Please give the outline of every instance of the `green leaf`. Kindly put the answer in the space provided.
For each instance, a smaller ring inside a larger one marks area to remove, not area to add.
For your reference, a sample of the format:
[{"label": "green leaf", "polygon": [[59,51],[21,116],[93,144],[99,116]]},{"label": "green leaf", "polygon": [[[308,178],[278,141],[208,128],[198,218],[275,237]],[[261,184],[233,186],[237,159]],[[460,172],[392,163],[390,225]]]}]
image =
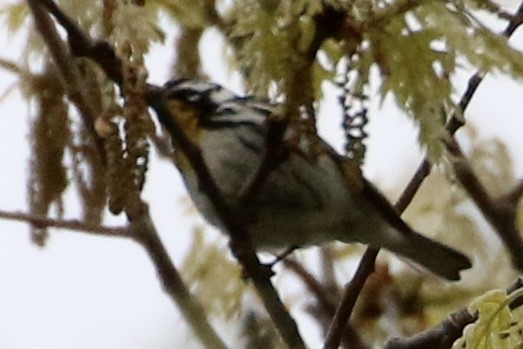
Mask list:
[{"label": "green leaf", "polygon": [[[519,348],[522,343],[522,338],[520,332],[523,326],[523,318],[520,313],[513,313],[508,306],[511,300],[518,296],[517,293],[508,298],[504,290],[492,290],[487,292],[474,301],[469,308],[470,313],[478,313],[478,320],[466,327],[462,337],[454,343],[452,349],[514,349]],[[522,292],[518,291],[520,297]]]}]

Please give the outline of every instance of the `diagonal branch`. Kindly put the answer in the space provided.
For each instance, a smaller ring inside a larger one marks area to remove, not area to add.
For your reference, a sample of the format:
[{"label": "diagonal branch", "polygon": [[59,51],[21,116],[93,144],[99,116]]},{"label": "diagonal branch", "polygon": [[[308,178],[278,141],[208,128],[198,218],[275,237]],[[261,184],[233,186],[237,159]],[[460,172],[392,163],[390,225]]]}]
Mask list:
[{"label": "diagonal branch", "polygon": [[73,57],[97,57],[97,61],[103,68],[108,77],[119,85],[123,83],[122,65],[121,61],[111,46],[105,41],[94,41],[70,18],[51,0],[40,0],[41,5],[46,8],[49,13],[53,15],[56,19],[67,31],[69,48]]},{"label": "diagonal branch", "polygon": [[325,343],[323,347],[325,349],[334,349],[338,348],[346,326],[351,315],[358,297],[368,278],[374,270],[375,260],[380,249],[368,247],[364,254],[354,276],[343,292],[342,299],[337,308],[328,331]]},{"label": "diagonal branch", "polygon": [[516,209],[521,193],[521,182],[506,198],[495,199],[491,197],[472,168],[462,152],[458,143],[454,139],[450,139],[445,143],[450,154],[454,156],[452,160],[453,168],[457,178],[470,197],[499,236],[510,253],[514,266],[523,271],[523,239],[515,224],[516,218]]},{"label": "diagonal branch", "polygon": [[[363,257],[354,277],[346,289],[328,333],[324,349],[330,349],[339,347],[341,335],[338,331],[343,331],[344,326],[349,320],[355,303],[367,279],[374,270],[374,264],[379,250],[369,247]],[[510,220],[512,227],[508,227],[508,233],[504,233],[507,223],[497,209],[489,212],[484,212],[494,226],[505,243],[515,245],[507,245],[516,264],[520,269],[523,262],[523,258],[521,236],[515,232],[514,219]],[[484,74],[478,71],[469,80],[467,88],[458,105],[459,109],[453,114],[447,123],[446,129],[452,138],[458,129],[464,125],[463,113],[483,80]],[[398,212],[403,212],[410,203],[424,180],[430,174],[431,165],[427,155],[418,168],[395,205]],[[517,28],[523,24],[523,2],[521,2],[519,8],[512,17],[502,35],[509,37],[514,33]],[[503,212],[505,218],[507,218],[506,212]],[[514,190],[519,194],[520,190]]]},{"label": "diagonal branch", "polygon": [[112,237],[128,237],[127,231],[127,227],[110,227],[87,223],[72,219],[73,220],[55,219],[23,213],[16,213],[0,211],[0,219],[4,219],[30,223],[32,225],[41,228],[45,228],[49,227],[69,230],[77,232],[81,232],[96,235]]}]

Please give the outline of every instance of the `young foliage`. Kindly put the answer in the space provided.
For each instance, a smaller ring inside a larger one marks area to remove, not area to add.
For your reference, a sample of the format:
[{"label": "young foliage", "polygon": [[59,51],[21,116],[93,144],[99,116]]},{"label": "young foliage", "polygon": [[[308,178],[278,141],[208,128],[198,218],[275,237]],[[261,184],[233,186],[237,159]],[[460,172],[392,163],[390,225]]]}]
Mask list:
[{"label": "young foliage", "polygon": [[192,232],[193,234],[192,244],[189,249],[190,253],[187,256],[181,268],[183,272],[186,282],[192,286],[192,291],[201,302],[208,313],[219,317],[228,320],[239,315],[242,308],[242,300],[246,292],[252,291],[242,280],[240,267],[229,258],[226,245],[213,242],[206,241],[203,229],[199,227],[195,227]]},{"label": "young foliage", "polygon": [[322,8],[314,1],[298,1],[248,0],[235,3],[228,16],[228,22],[232,26],[226,37],[234,50],[234,65],[238,67],[245,77],[248,92],[261,96],[268,96],[269,87],[276,87],[276,94],[286,94],[286,82],[292,79],[293,67],[302,65],[302,61],[314,35],[315,28],[313,17]]},{"label": "young foliage", "polygon": [[13,3],[6,6],[0,9],[0,16],[4,18],[6,23],[7,29],[10,34],[13,34],[22,29],[23,25],[24,25],[28,15],[28,9],[25,4],[20,2],[21,3]]},{"label": "young foliage", "polygon": [[468,309],[472,314],[478,314],[478,319],[473,323],[465,327],[463,336],[453,344],[452,349],[519,349],[523,343],[523,311],[520,309],[513,310],[509,308],[510,302],[523,294],[520,290],[508,296],[504,290],[492,290],[487,292],[475,300]]},{"label": "young foliage", "polygon": [[[420,143],[426,146],[433,160],[441,158],[443,147],[439,139],[443,136],[446,116],[458,110],[452,97],[453,90],[450,79],[460,66],[459,61],[463,60],[483,72],[498,71],[519,78],[523,75],[523,55],[508,44],[506,38],[487,29],[472,13],[471,8],[493,9],[492,3],[485,1],[398,1],[394,2],[372,1],[354,1],[349,4],[331,1],[327,5],[312,1],[293,1],[238,1],[233,5],[228,18],[230,28],[227,34],[228,41],[233,48],[235,64],[244,74],[248,90],[259,95],[267,95],[270,85],[283,95],[287,93],[284,82],[292,77],[293,67],[299,65],[317,30],[314,19],[329,6],[345,12],[351,29],[325,41],[320,50],[325,60],[329,62],[330,69],[316,57],[314,86],[320,86],[323,81],[331,80],[333,75],[324,73],[341,63],[341,58],[345,56],[349,59],[361,85],[366,83],[371,69],[378,66],[380,73],[381,97],[391,93],[400,107],[420,125]],[[315,95],[318,100],[322,96],[315,87]]]}]

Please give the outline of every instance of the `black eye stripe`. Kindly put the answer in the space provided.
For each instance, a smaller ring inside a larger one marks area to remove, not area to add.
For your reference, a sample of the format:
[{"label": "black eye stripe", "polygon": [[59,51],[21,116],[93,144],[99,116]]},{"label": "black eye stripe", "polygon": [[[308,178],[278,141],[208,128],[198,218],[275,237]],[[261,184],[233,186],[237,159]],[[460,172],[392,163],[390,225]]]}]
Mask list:
[{"label": "black eye stripe", "polygon": [[175,98],[180,99],[185,101],[196,102],[196,101],[204,99],[206,96],[208,99],[209,92],[207,91],[203,92],[192,89],[187,88],[185,89],[170,89],[168,94],[168,98]]},{"label": "black eye stripe", "polygon": [[199,122],[203,128],[213,129],[227,127],[233,127],[239,125],[250,125],[261,130],[266,128],[266,118],[273,113],[276,106],[268,101],[249,96],[241,97],[224,88],[219,85],[205,81],[183,79],[169,82],[165,84],[167,98],[179,100],[183,103],[186,103],[198,111]]},{"label": "black eye stripe", "polygon": [[252,128],[257,133],[263,134],[267,131],[265,125],[258,124],[250,121],[238,121],[227,119],[229,120],[225,120],[203,119],[205,120],[200,120],[202,127],[209,129],[213,129],[228,128],[244,126]]}]

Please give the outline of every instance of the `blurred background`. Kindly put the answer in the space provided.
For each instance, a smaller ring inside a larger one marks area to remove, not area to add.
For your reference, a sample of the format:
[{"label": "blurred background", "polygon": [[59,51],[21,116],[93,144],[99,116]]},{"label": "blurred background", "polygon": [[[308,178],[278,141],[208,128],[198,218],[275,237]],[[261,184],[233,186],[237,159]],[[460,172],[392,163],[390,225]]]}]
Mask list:
[{"label": "blurred background", "polygon": [[[0,348],[12,349],[49,348],[199,348],[173,303],[163,292],[151,262],[140,246],[128,239],[100,237],[65,230],[51,229],[49,238],[44,248],[32,244],[28,224],[0,219]],[[487,158],[503,161],[515,178],[523,177],[523,97],[523,84],[513,78],[499,74],[487,76],[466,112],[467,128],[457,134],[469,155],[481,148]],[[196,268],[188,256],[196,248],[210,248],[205,242],[193,240],[203,235],[208,244],[221,250],[228,257],[226,239],[206,225],[191,206],[178,173],[170,162],[157,156],[153,150],[143,196],[150,208],[164,243],[176,265]],[[421,161],[423,153],[418,144],[416,127],[395,104],[390,96],[382,99],[376,94],[370,93],[367,150],[364,168],[365,175],[386,193],[392,202],[397,198]],[[27,212],[27,189],[30,173],[30,126],[35,106],[26,102],[18,85],[19,76],[0,68],[0,212]],[[467,219],[462,227],[470,223],[470,231],[486,237],[487,248],[472,247],[476,259],[491,255],[463,278],[472,288],[505,287],[515,274],[511,271],[488,269],[507,265],[508,261],[496,237],[471,203],[459,202],[459,219]],[[451,224],[441,212],[459,189],[439,183],[445,175],[430,180],[434,187],[426,189],[405,217],[415,226],[434,235]],[[209,78],[242,95],[243,89],[239,76],[226,67],[223,40],[218,31],[208,30],[199,45],[204,71]],[[165,44],[153,44],[145,62],[150,74],[149,82],[161,85],[168,80],[178,32],[176,25],[168,16],[159,14],[159,23],[166,33]],[[321,331],[306,313],[310,295],[306,295],[302,285],[278,275],[274,280],[282,289],[282,296],[296,317],[311,349],[320,346]],[[320,133],[341,151],[343,145],[343,133],[339,127],[341,110],[337,102],[340,91],[333,84],[323,83],[324,98],[319,109]],[[8,31],[5,16],[0,23],[0,59],[19,62],[27,41],[25,29],[15,34]],[[65,218],[79,218],[81,210],[76,192],[71,186],[66,191],[63,202]],[[239,330],[233,315],[226,317],[215,316],[214,323],[232,342]],[[452,79],[457,99],[461,95],[473,71],[464,64]],[[126,221],[121,215],[116,217],[106,212],[105,225],[122,226]],[[345,282],[350,279],[354,261],[336,271]],[[519,30],[509,41],[515,48],[523,48],[523,31]],[[504,26],[503,21],[485,17],[486,24],[500,31]],[[317,248],[311,248],[296,255],[298,259],[310,256],[317,258]],[[396,259],[389,267],[394,270],[413,269]],[[512,12],[519,3],[506,0],[500,5]],[[0,0],[1,9],[13,1]],[[28,18],[22,25],[28,29],[32,21]],[[28,64],[37,72],[39,64]]]}]

